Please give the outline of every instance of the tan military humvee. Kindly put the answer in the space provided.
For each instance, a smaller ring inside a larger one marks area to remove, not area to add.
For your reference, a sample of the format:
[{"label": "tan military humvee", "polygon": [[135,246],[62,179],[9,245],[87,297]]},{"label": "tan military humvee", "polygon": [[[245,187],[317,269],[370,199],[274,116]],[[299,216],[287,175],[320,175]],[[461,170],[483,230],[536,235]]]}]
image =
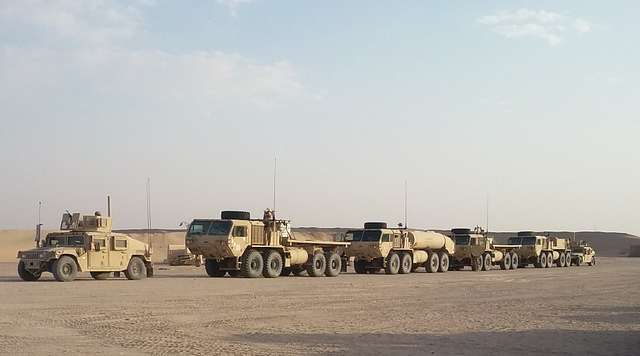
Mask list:
[{"label": "tan military humvee", "polygon": [[530,231],[520,231],[517,236],[509,237],[507,245],[493,245],[498,249],[516,249],[519,256],[520,267],[524,267],[532,263],[537,268],[549,268],[555,265],[559,267],[569,267],[571,259],[571,248],[568,240],[554,237],[537,235]]},{"label": "tan military humvee", "polygon": [[37,248],[18,252],[18,274],[24,281],[33,281],[38,280],[43,272],[49,272],[53,274],[56,280],[65,282],[74,280],[78,272],[89,272],[93,278],[101,280],[106,279],[113,273],[118,276],[122,271],[128,279],[137,280],[153,275],[153,265],[151,261],[151,252],[147,244],[136,240],[126,235],[112,232],[111,228],[112,224],[111,217],[103,217],[97,211],[96,214],[82,216],[78,213],[64,213],[60,228],[61,232],[54,232],[47,234],[46,239],[38,244]]},{"label": "tan military humvee", "polygon": [[496,249],[493,244],[493,239],[487,236],[486,232],[481,227],[477,227],[473,230],[465,228],[451,229],[451,235],[455,243],[455,252],[451,259],[451,268],[455,270],[459,270],[469,265],[473,271],[484,271],[492,269],[493,265],[497,264],[504,270],[516,269],[519,264],[519,257],[515,248]]},{"label": "tan military humvee", "polygon": [[347,250],[347,256],[354,258],[354,266],[356,273],[362,274],[367,273],[376,273],[382,269],[388,274],[404,274],[412,272],[423,266],[427,272],[446,272],[449,268],[449,256],[454,253],[454,243],[449,237],[439,233],[428,231],[411,230],[402,228],[394,229],[387,228],[387,224],[382,222],[366,222],[363,229],[347,231],[344,240],[352,243]]},{"label": "tan military humvee", "polygon": [[577,244],[572,245],[571,259],[571,263],[577,266],[579,266],[585,263],[590,266],[594,266],[596,264],[595,251],[589,244],[584,241],[581,241]]}]

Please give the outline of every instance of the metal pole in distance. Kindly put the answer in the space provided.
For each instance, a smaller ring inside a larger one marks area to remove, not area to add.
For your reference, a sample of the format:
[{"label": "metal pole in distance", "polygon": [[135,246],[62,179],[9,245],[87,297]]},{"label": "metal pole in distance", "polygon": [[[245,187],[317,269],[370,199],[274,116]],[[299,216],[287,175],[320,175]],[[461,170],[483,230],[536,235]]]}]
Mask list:
[{"label": "metal pole in distance", "polygon": [[152,224],[151,219],[151,198],[150,181],[150,177],[147,178],[146,191],[146,199],[147,221],[147,233],[148,245],[151,246],[151,228]]},{"label": "metal pole in distance", "polygon": [[408,228],[408,195],[407,180],[405,180],[404,185],[405,190],[404,209],[404,227],[407,228]]}]

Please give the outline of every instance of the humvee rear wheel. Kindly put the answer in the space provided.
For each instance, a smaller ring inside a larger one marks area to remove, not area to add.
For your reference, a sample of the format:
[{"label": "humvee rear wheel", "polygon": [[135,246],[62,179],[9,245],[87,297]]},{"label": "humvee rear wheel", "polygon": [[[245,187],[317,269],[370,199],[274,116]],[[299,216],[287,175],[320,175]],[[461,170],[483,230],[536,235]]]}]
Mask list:
[{"label": "humvee rear wheel", "polygon": [[224,277],[226,273],[226,271],[222,270],[220,270],[220,265],[218,261],[214,259],[206,259],[205,264],[205,268],[206,272],[209,277]]},{"label": "humvee rear wheel", "polygon": [[438,272],[443,273],[447,271],[448,271],[450,262],[449,255],[445,252],[440,252],[439,255],[439,263]]},{"label": "humvee rear wheel", "polygon": [[325,275],[328,277],[335,277],[339,275],[342,267],[342,261],[339,255],[335,252],[331,252],[326,255],[326,262]]},{"label": "humvee rear wheel", "polygon": [[364,274],[368,271],[366,270],[367,262],[364,260],[355,260],[354,265],[354,269],[357,274]]},{"label": "humvee rear wheel", "polygon": [[71,257],[67,256],[63,256],[53,263],[53,273],[56,280],[62,282],[67,282],[72,281],[76,278],[78,268],[75,262]]},{"label": "humvee rear wheel", "polygon": [[480,271],[482,270],[483,260],[482,256],[475,256],[477,257],[472,257],[471,263],[471,267],[472,271]]},{"label": "humvee rear wheel", "polygon": [[565,258],[565,254],[561,252],[558,261],[558,266],[561,267],[565,267],[566,262]]},{"label": "humvee rear wheel", "polygon": [[482,270],[484,271],[488,271],[492,269],[492,258],[490,254],[486,253],[485,255],[484,253],[483,259]]},{"label": "humvee rear wheel", "polygon": [[515,270],[516,269],[519,267],[519,258],[516,252],[512,252],[511,255],[511,269]]},{"label": "humvee rear wheel", "polygon": [[393,275],[398,273],[400,268],[400,259],[397,253],[393,252],[391,252],[388,257],[387,259],[387,263],[385,269],[385,273]]},{"label": "humvee rear wheel", "polygon": [[504,255],[502,260],[500,264],[500,268],[503,270],[507,270],[511,269],[512,262],[511,255],[510,253],[506,252]]},{"label": "humvee rear wheel", "polygon": [[436,252],[430,252],[428,256],[427,261],[425,264],[426,270],[429,273],[434,273],[438,271],[439,265],[439,258]]},{"label": "humvee rear wheel", "polygon": [[271,250],[266,253],[266,257],[264,261],[263,272],[263,276],[266,278],[274,278],[279,277],[283,267],[283,263],[282,256],[276,251]]},{"label": "humvee rear wheel", "polygon": [[258,251],[254,250],[250,250],[245,253],[242,261],[241,272],[241,276],[249,278],[256,278],[260,276],[263,270],[264,262],[262,256]]},{"label": "humvee rear wheel", "polygon": [[111,274],[110,272],[90,272],[91,275],[94,279],[99,280],[105,280],[109,278]]},{"label": "humvee rear wheel", "polygon": [[408,253],[404,253],[400,255],[400,264],[399,273],[402,274],[406,274],[411,273],[413,263],[412,262],[412,258],[410,254]]},{"label": "humvee rear wheel", "polygon": [[41,272],[40,271],[33,273],[27,270],[23,261],[18,262],[18,274],[22,280],[27,281],[34,281],[38,280],[41,276]]},{"label": "humvee rear wheel", "polygon": [[124,272],[127,279],[132,280],[139,280],[145,278],[147,274],[146,271],[146,267],[143,261],[140,257],[132,257],[129,263],[127,268]]},{"label": "humvee rear wheel", "polygon": [[320,277],[324,274],[326,267],[326,260],[325,255],[321,252],[317,252],[313,254],[310,262],[307,267],[307,272],[310,277]]}]

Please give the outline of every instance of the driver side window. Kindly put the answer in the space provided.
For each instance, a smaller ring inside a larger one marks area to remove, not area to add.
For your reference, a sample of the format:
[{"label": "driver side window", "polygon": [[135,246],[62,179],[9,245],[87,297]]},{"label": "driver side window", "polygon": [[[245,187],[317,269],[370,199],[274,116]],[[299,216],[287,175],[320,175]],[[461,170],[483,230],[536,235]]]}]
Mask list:
[{"label": "driver side window", "polygon": [[390,242],[391,240],[391,235],[389,234],[383,234],[382,238],[382,242]]},{"label": "driver side window", "polygon": [[233,229],[232,236],[235,237],[246,237],[247,235],[247,230],[246,226],[235,226]]}]

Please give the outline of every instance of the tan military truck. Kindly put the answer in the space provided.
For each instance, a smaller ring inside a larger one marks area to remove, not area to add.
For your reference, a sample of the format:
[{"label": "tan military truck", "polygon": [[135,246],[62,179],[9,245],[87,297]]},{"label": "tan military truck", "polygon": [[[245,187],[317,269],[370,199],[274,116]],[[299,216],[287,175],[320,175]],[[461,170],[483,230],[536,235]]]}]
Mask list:
[{"label": "tan military truck", "polygon": [[273,278],[294,273],[298,275],[307,274],[313,277],[325,276],[334,277],[346,268],[346,258],[344,252],[349,243],[334,241],[319,241],[297,240],[293,234],[288,220],[277,220],[274,213],[267,208],[262,219],[250,219],[250,212],[232,211],[223,211],[220,219],[194,219],[185,236],[186,245],[192,253],[204,256],[206,273],[212,277],[224,277],[227,273],[232,276],[240,276],[254,278],[261,276]]},{"label": "tan military truck", "polygon": [[492,238],[488,237],[485,231],[478,226],[473,230],[466,228],[456,228],[451,230],[451,235],[455,243],[455,252],[451,257],[451,269],[455,270],[459,270],[469,265],[473,271],[486,271],[491,269],[495,265],[499,265],[501,269],[505,270],[516,269],[519,264],[519,258],[516,248],[508,248],[498,249],[494,247]]},{"label": "tan military truck", "polygon": [[596,264],[595,250],[587,243],[585,241],[581,241],[577,244],[573,243],[572,245],[571,258],[570,263],[577,266],[580,266],[585,263],[590,266],[595,266]]},{"label": "tan military truck", "polygon": [[549,268],[555,265],[559,267],[569,267],[571,259],[571,252],[569,240],[555,237],[537,235],[531,231],[520,231],[517,235],[508,239],[508,243],[504,245],[494,245],[495,249],[504,250],[510,249],[518,252],[519,260],[519,267],[525,267],[531,263],[537,268]]},{"label": "tan military truck", "polygon": [[86,215],[82,216],[78,213],[64,213],[59,232],[48,233],[44,241],[37,241],[37,248],[18,252],[18,274],[24,281],[33,281],[38,280],[43,272],[51,272],[57,281],[66,282],[74,280],[79,272],[89,272],[94,279],[102,280],[110,277],[112,273],[119,276],[122,271],[128,279],[135,280],[153,276],[153,265],[151,261],[151,252],[148,245],[123,234],[111,232],[112,222],[111,217],[103,217],[98,211],[93,215]]},{"label": "tan military truck", "polygon": [[389,229],[385,222],[366,222],[363,229],[351,230],[346,233],[345,240],[351,243],[347,250],[347,256],[354,258],[354,268],[357,274],[376,273],[383,269],[388,274],[406,274],[414,271],[423,266],[428,273],[439,272],[446,272],[449,268],[450,255],[454,253],[454,242],[449,237],[439,233],[431,231],[410,230],[405,228]]}]

